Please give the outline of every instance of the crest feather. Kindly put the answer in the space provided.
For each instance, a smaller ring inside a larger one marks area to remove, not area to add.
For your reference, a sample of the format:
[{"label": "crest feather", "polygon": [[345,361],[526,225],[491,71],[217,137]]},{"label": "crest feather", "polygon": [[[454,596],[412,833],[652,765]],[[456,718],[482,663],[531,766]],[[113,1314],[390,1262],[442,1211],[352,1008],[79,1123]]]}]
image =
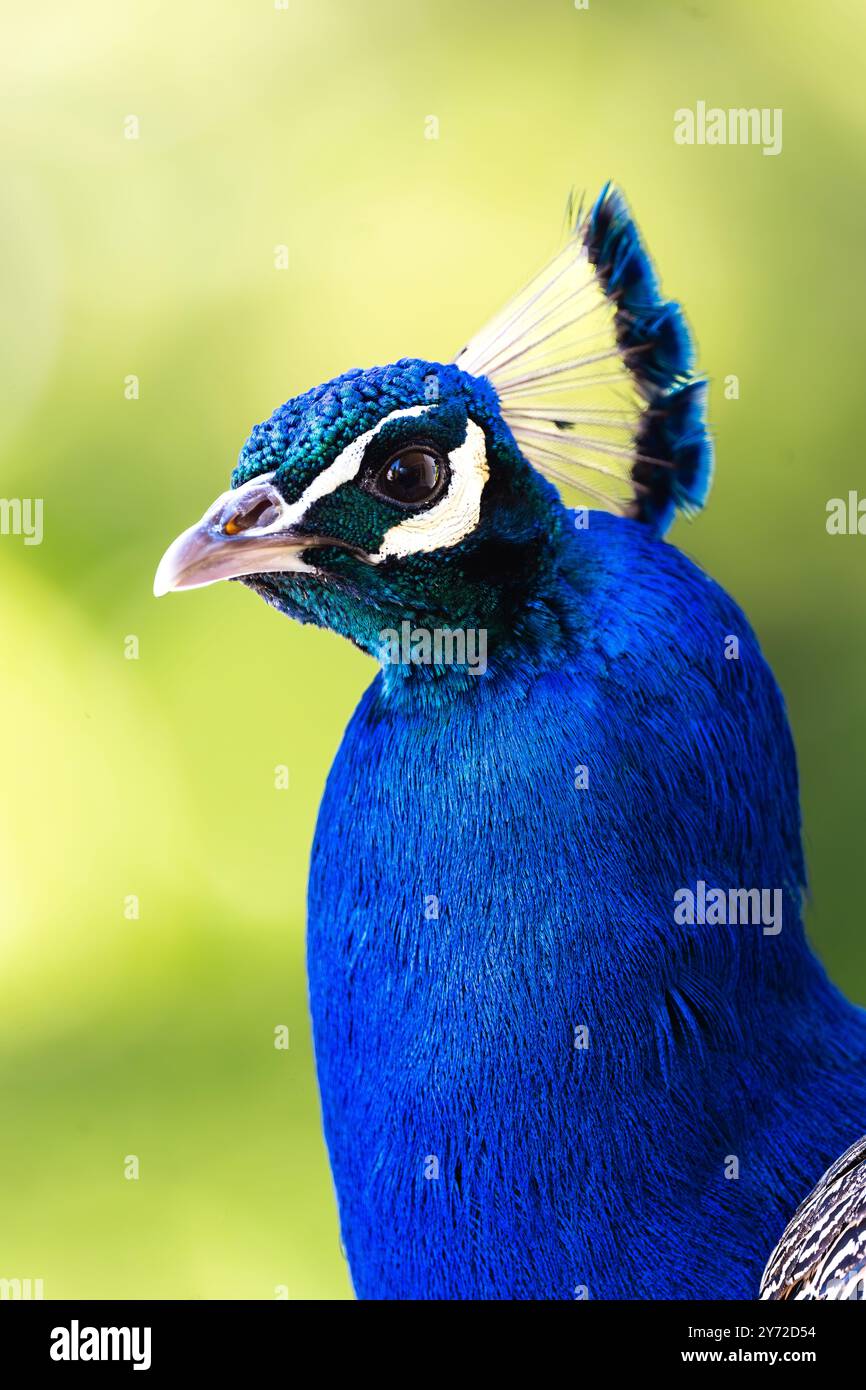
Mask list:
[{"label": "crest feather", "polygon": [[706,501],[712,473],[712,450],[706,427],[706,382],[692,377],[694,354],[692,339],[679,305],[662,297],[659,283],[623,196],[608,183],[587,214],[569,200],[569,233],[565,246],[457,356],[456,365],[474,375],[487,377],[497,392],[503,416],[522,452],[542,474],[594,505],[642,520],[662,534],[678,509],[694,514]]}]

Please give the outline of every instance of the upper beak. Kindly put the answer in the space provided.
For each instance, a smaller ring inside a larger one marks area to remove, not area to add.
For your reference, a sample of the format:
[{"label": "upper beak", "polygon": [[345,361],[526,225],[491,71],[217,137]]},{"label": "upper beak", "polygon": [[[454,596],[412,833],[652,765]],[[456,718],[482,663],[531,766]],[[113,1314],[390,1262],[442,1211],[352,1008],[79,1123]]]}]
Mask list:
[{"label": "upper beak", "polygon": [[255,574],[285,571],[315,572],[301,557],[303,551],[324,543],[323,538],[298,533],[293,527],[299,519],[273,485],[270,474],[261,476],[220,496],[197,524],[185,531],[171,544],[159,564],[154,581],[154,595],[160,596],[172,590],[200,587],[221,580]]}]

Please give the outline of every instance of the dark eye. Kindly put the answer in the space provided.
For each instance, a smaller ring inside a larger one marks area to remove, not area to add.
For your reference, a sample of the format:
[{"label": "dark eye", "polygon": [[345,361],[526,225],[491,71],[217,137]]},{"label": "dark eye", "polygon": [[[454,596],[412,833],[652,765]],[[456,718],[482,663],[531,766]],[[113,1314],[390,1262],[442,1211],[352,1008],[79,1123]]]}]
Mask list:
[{"label": "dark eye", "polygon": [[385,463],[376,476],[374,486],[377,493],[386,499],[407,505],[416,505],[428,501],[439,492],[446,472],[444,459],[428,445],[403,447]]}]

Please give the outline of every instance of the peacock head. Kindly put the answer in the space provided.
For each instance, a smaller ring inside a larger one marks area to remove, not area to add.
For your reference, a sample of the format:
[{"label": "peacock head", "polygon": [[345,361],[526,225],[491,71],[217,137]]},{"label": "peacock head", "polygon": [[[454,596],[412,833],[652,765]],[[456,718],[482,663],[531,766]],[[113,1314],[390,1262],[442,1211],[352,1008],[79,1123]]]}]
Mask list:
[{"label": "peacock head", "polygon": [[233,475],[232,486],[167,552],[157,574],[155,592],[195,587],[223,579],[240,579],[289,616],[334,628],[370,652],[378,652],[382,635],[407,621],[415,627],[465,626],[490,628],[504,623],[542,560],[562,508],[552,487],[526,462],[502,417],[492,385],[454,366],[405,359],[391,366],[347,373],[286,403],[251,433]]},{"label": "peacock head", "polygon": [[449,365],[407,358],[385,367],[350,371],[287,402],[251,432],[227,490],[165,553],[153,585],[157,594],[236,578],[293,618],[329,627],[376,655],[382,652],[382,635],[407,623],[413,628],[483,629],[493,644],[504,643],[533,608],[561,562],[562,537],[574,530],[554,482],[574,500],[630,516],[662,532],[679,506],[691,511],[702,504],[709,486],[710,450],[704,426],[704,383],[691,379],[691,340],[678,306],[664,299],[622,196],[607,187],[585,217],[578,210],[564,249]]}]

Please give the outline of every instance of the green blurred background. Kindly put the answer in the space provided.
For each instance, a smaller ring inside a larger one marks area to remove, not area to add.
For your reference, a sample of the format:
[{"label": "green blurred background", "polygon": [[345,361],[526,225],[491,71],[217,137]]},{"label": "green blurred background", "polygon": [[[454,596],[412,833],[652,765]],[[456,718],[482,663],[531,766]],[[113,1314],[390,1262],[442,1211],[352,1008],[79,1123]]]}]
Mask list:
[{"label": "green blurred background", "polygon": [[[616,177],[628,194],[671,293],[685,301],[711,379],[718,476],[708,512],[673,536],[729,589],[750,614],[786,693],[799,750],[813,898],[810,930],[834,978],[866,1002],[862,901],[866,747],[866,539],[826,535],[825,503],[862,482],[866,108],[861,95],[866,15],[859,0],[653,3],[643,0],[532,0],[404,0],[169,3],[47,2],[9,14],[2,38],[3,333],[0,494],[44,498],[45,543],[0,536],[1,794],[0,803],[0,1277],[42,1278],[49,1297],[274,1298],[350,1297],[318,1115],[305,997],[303,938],[305,871],[322,780],[372,664],[330,634],[294,627],[238,585],[154,601],[150,583],[162,549],[222,488],[249,427],[287,397],[347,368],[415,354],[447,359],[558,243],[567,191]],[[672,112],[696,104],[784,108],[783,153],[675,145]],[[275,765],[289,766],[290,791],[274,790]],[[740,400],[723,398],[727,375],[740,377]],[[139,1156],[140,1180],[124,1179],[127,1154]],[[274,246],[288,245],[289,269],[274,269]],[[140,920],[123,916],[127,895],[139,895]],[[140,139],[123,138],[126,116],[139,117]],[[290,1049],[274,1048],[276,1026],[289,1027]],[[427,116],[439,117],[439,140],[424,139]],[[124,398],[127,376],[140,378],[139,400]],[[138,636],[139,659],[125,659],[127,636]]]}]

